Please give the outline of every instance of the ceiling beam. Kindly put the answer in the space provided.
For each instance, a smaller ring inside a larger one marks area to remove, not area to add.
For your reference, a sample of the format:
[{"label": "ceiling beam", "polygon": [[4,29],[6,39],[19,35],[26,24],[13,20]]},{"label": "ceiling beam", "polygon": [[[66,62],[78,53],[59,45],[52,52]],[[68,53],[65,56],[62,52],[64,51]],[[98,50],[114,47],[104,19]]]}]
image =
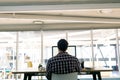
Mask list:
[{"label": "ceiling beam", "polygon": [[[87,18],[89,21],[89,17],[91,20],[91,18],[98,19],[120,19],[120,15],[119,14],[120,12],[117,12],[117,14],[112,14],[114,13],[110,14],[109,12],[105,14],[106,13],[101,13],[99,12],[98,14],[97,10],[98,11],[97,9],[96,12],[95,12],[91,12],[91,15],[87,15],[88,12],[89,14],[89,11],[84,13],[85,14],[80,14],[83,12],[80,13],[78,10],[79,14],[75,14],[61,13],[56,11],[56,13],[52,12],[47,12],[39,13],[41,12],[31,13],[0,13],[0,18],[11,18],[15,19],[13,18],[18,19],[16,18],[20,19],[24,18],[22,19],[54,19],[52,20],[57,19],[68,19],[66,18],[70,19],[68,18],[74,19],[72,20],[79,18],[77,19],[82,18],[80,19]],[[71,11],[71,13],[78,12],[76,11]],[[120,9],[116,10],[119,11],[120,11]],[[106,15],[109,14],[108,16]]]},{"label": "ceiling beam", "polygon": [[0,12],[3,13],[9,13],[7,12],[11,13],[24,12],[32,12],[36,11],[34,12],[39,11],[44,11],[59,10],[73,10],[88,9],[107,9],[116,8],[120,8],[120,3],[111,3],[109,4],[71,4],[57,5],[36,5],[22,6],[0,6]]},{"label": "ceiling beam", "polygon": [[103,3],[101,4],[106,3],[120,3],[120,0],[0,0],[0,6],[18,6],[31,5],[52,5],[65,4],[94,4]]},{"label": "ceiling beam", "polygon": [[24,14],[26,15],[22,14],[14,14],[16,15],[12,14],[0,14],[0,18],[1,16],[0,20],[1,20],[0,24],[26,24],[24,23],[31,24],[35,24],[32,22],[44,22],[44,24],[53,23],[72,23],[70,22],[75,23],[120,23],[120,17],[116,18],[117,17],[104,17],[90,16],[78,16],[74,15],[76,16],[60,15],[54,15],[48,16],[50,15],[46,16],[48,15],[30,15]]},{"label": "ceiling beam", "polygon": [[21,24],[17,25],[19,24],[15,25],[17,24],[11,25],[12,24],[8,25],[0,25],[0,31],[33,31],[48,30],[81,30],[86,29],[84,30],[89,29],[111,29],[120,28],[120,23],[118,24],[112,24],[114,23],[108,24],[102,24],[104,23],[100,24],[102,23],[97,24],[99,23],[89,24],[75,23],[76,24],[70,23],[66,23],[62,24],[43,24],[45,25],[41,24],[35,24],[37,25],[33,24]]}]

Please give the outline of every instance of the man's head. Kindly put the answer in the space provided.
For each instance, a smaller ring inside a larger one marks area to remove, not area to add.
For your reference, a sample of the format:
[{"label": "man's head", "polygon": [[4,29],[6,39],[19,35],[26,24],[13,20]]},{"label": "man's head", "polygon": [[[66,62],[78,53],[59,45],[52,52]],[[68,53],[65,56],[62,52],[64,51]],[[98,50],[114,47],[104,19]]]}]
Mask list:
[{"label": "man's head", "polygon": [[66,51],[68,47],[68,42],[64,39],[60,39],[57,44],[59,50],[62,51]]}]

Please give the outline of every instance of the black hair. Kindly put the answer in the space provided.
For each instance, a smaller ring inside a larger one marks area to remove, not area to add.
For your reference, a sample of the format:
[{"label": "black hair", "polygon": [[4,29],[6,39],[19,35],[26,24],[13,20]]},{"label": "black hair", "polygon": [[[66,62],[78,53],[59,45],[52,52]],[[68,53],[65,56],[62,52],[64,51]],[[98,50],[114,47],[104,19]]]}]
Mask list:
[{"label": "black hair", "polygon": [[68,47],[68,42],[64,39],[60,39],[57,44],[59,50],[64,51],[66,51]]}]

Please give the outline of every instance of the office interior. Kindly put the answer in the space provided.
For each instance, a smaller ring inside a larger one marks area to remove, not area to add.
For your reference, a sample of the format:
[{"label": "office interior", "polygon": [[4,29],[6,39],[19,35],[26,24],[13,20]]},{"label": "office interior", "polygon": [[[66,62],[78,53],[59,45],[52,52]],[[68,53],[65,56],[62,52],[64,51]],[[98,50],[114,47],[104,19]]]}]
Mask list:
[{"label": "office interior", "polygon": [[[23,76],[22,74],[15,76],[10,72],[13,70],[29,69],[31,68],[27,64],[30,60],[32,63],[32,67],[34,69],[38,69],[38,65],[41,64],[45,67],[48,59],[51,57],[56,55],[58,51],[56,45],[57,47],[57,41],[62,38],[63,38],[69,41],[69,46],[67,52],[74,56],[76,56],[79,60],[83,59],[84,61],[84,66],[87,67],[101,67],[112,68],[114,72],[103,72],[102,75],[103,78],[120,78],[120,45],[119,47],[120,41],[119,42],[120,32],[120,1],[118,0],[63,0],[26,0],[28,1],[22,0],[18,1],[14,0],[3,0],[5,1],[0,1],[0,79],[9,80],[13,80],[17,78],[18,80],[22,80]],[[79,78],[91,78],[91,75],[84,75],[80,75]],[[39,77],[33,77],[33,79],[37,79]]]}]

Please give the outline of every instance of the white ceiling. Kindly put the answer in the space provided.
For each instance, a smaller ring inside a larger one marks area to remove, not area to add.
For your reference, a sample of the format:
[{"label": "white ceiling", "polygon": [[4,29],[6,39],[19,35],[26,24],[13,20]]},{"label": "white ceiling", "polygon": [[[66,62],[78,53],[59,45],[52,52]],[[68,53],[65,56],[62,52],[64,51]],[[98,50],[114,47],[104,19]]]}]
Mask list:
[{"label": "white ceiling", "polygon": [[62,29],[60,30],[66,29],[64,30],[69,29],[71,30],[76,29],[81,29],[100,28],[119,28],[120,26],[120,0],[18,0],[0,0],[0,30],[3,31],[7,31],[34,30],[42,30],[40,29],[47,30],[55,30]]}]

